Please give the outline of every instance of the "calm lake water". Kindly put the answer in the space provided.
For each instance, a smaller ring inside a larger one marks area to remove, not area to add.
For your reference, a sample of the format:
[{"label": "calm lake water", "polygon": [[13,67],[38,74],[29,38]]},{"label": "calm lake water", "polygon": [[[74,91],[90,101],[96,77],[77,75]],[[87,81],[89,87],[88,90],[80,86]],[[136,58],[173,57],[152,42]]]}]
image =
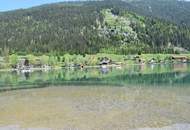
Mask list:
[{"label": "calm lake water", "polygon": [[0,72],[0,130],[190,130],[190,64],[164,64],[162,65],[140,65],[128,66],[121,68],[99,68],[77,69],[67,69],[47,71],[35,71],[31,73],[11,72]]}]

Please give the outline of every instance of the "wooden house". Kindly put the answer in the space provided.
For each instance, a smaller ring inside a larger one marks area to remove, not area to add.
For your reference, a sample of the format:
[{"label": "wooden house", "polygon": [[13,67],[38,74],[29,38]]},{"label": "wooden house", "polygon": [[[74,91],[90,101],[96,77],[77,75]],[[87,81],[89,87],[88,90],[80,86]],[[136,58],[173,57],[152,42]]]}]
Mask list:
[{"label": "wooden house", "polygon": [[28,59],[26,58],[22,58],[20,59],[19,60],[19,61],[17,65],[17,69],[21,70],[25,70],[30,69],[30,63]]},{"label": "wooden house", "polygon": [[100,61],[99,65],[108,65],[112,62],[111,61],[109,58],[105,57],[103,57]]},{"label": "wooden house", "polygon": [[180,62],[186,62],[190,59],[186,56],[172,56],[172,60]]}]

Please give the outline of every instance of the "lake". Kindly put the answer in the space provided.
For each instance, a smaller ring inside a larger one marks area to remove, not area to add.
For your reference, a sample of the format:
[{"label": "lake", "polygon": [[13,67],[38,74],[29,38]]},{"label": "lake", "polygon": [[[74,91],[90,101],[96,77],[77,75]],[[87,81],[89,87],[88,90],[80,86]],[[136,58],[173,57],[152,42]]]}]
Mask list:
[{"label": "lake", "polygon": [[65,68],[60,70],[42,71],[35,71],[30,73],[10,72],[0,71],[0,130],[190,130],[190,64],[159,64],[157,65],[132,65],[119,68],[89,68],[83,69]]}]

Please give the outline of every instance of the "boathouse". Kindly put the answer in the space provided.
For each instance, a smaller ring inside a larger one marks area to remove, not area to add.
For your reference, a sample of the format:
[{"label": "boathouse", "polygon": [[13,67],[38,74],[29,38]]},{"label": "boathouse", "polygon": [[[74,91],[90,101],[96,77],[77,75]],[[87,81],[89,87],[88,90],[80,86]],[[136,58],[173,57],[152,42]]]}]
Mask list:
[{"label": "boathouse", "polygon": [[186,56],[172,56],[172,60],[174,60],[180,62],[186,62],[190,59]]},{"label": "boathouse", "polygon": [[111,63],[111,60],[109,58],[105,57],[103,57],[100,61],[99,65],[107,65]]},{"label": "boathouse", "polygon": [[17,69],[23,70],[24,69],[29,69],[30,67],[30,63],[28,59],[26,58],[22,58],[18,61],[20,62],[17,64]]}]

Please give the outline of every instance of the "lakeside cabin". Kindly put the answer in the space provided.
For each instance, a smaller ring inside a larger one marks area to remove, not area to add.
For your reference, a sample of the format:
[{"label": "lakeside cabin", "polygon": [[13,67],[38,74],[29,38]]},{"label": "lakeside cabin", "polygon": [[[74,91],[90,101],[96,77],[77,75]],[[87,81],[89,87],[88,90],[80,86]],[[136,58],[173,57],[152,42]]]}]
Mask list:
[{"label": "lakeside cabin", "polygon": [[184,62],[184,63],[190,60],[187,56],[172,56],[172,60],[174,60],[180,62]]},{"label": "lakeside cabin", "polygon": [[108,58],[107,57],[103,57],[100,61],[99,65],[103,66],[111,64],[111,60]]},{"label": "lakeside cabin", "polygon": [[27,71],[28,72],[32,71],[32,69],[42,69],[46,71],[46,70],[50,70],[51,68],[52,67],[46,64],[43,64],[41,60],[42,59],[36,58],[34,63],[30,63],[30,61],[26,58],[24,57],[20,59],[19,60],[18,64],[17,64],[15,69],[23,71]]},{"label": "lakeside cabin", "polygon": [[30,63],[28,59],[26,58],[21,58],[18,63],[16,68],[20,70],[26,70],[30,69]]},{"label": "lakeside cabin", "polygon": [[26,58],[21,58],[16,66],[16,68],[17,70],[22,72],[23,73],[28,73],[32,71],[31,68],[31,66],[29,60]]}]

